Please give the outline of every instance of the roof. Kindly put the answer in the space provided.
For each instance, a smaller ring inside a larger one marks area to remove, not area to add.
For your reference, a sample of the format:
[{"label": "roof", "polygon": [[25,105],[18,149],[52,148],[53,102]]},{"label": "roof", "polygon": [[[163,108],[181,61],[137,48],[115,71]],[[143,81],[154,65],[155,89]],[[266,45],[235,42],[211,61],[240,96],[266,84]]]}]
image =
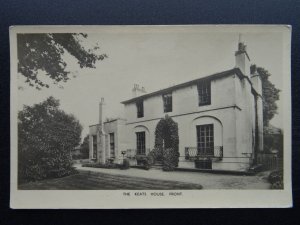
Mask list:
[{"label": "roof", "polygon": [[127,100],[120,102],[123,104],[125,104],[148,98],[152,96],[158,95],[170,92],[174,90],[189,86],[190,86],[201,81],[218,79],[220,78],[234,74],[238,75],[240,79],[245,78],[246,78],[246,76],[242,74],[242,73],[239,68],[234,68],[232,69],[217,73],[204,77],[193,80],[183,83],[176,85],[163,89],[153,92],[149,93]]}]

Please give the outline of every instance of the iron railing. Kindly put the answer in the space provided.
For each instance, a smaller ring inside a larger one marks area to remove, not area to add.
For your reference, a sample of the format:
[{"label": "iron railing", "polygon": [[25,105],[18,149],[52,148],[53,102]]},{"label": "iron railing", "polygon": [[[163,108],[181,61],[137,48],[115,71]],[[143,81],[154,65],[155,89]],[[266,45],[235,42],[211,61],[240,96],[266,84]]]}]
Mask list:
[{"label": "iron railing", "polygon": [[151,149],[147,148],[142,150],[138,149],[127,149],[126,152],[125,156],[128,158],[135,158],[135,156],[140,155],[145,155],[145,156],[149,154],[150,150]]},{"label": "iron railing", "polygon": [[200,157],[217,158],[223,158],[223,146],[216,146],[207,148],[189,147],[186,147],[185,150],[185,159],[188,160],[193,160]]},{"label": "iron railing", "polygon": [[269,170],[278,170],[283,168],[283,158],[279,157],[277,154],[273,153],[258,153],[257,156],[257,164],[259,164],[263,165],[264,169]]}]

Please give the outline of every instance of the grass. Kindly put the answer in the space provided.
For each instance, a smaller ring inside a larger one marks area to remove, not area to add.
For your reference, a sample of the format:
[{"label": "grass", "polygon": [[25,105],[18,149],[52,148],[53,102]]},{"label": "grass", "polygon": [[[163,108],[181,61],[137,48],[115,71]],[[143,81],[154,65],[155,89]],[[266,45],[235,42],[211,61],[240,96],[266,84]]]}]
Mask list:
[{"label": "grass", "polygon": [[77,174],[61,178],[51,179],[44,180],[35,182],[30,182],[25,184],[19,185],[19,190],[173,190],[196,189],[202,189],[202,186],[198,184],[194,184],[174,181],[168,181],[133,177],[121,175],[115,175],[96,172],[81,171]]}]

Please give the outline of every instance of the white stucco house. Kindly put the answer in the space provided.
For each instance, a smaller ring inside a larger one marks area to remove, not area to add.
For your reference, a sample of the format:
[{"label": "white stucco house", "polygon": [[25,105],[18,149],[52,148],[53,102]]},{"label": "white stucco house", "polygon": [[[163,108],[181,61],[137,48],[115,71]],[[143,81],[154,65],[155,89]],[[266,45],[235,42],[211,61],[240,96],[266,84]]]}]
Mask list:
[{"label": "white stucco house", "polygon": [[[125,157],[130,158],[133,165],[137,162],[133,160],[135,155],[147,155],[154,147],[156,123],[167,114],[178,124],[179,144],[179,168],[192,168],[218,170],[245,171],[254,165],[257,153],[263,150],[263,121],[262,88],[261,78],[253,68],[250,73],[250,60],[244,43],[238,42],[238,49],[235,53],[236,64],[235,68],[190,81],[147,94],[144,88],[134,85],[133,91],[133,98],[123,101],[125,113],[125,118],[107,122],[103,122],[104,98],[100,103],[99,124],[90,126],[90,159],[104,164],[109,159],[118,163]],[[197,157],[205,159],[206,163],[198,165],[194,162]]]}]

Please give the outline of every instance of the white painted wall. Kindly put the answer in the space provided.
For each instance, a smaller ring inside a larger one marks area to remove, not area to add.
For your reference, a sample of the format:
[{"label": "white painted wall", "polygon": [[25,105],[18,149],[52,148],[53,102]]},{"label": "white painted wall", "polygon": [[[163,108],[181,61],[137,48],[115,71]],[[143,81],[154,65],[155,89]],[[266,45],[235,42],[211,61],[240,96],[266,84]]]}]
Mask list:
[{"label": "white painted wall", "polygon": [[[211,81],[211,104],[204,106],[198,106],[198,92],[196,84],[176,90],[172,91],[173,108],[172,112],[167,113],[174,121],[178,123],[180,160],[179,166],[194,168],[194,162],[187,162],[184,157],[185,151],[185,147],[196,147],[196,125],[214,124],[214,129],[215,135],[214,140],[215,146],[223,146],[223,154],[224,158],[221,160],[214,160],[213,165],[213,169],[231,170],[247,170],[252,160],[248,158],[253,151],[253,135],[255,124],[254,97],[251,91],[251,85],[249,81],[245,79],[240,79],[237,75],[233,74],[232,75]],[[136,149],[136,132],[145,131],[146,135],[146,148],[154,149],[156,126],[160,119],[164,117],[166,113],[163,112],[163,102],[162,95],[155,95],[144,100],[144,118],[137,118],[137,111],[135,103],[129,103],[124,105],[125,111],[126,121],[120,120],[105,125],[105,132],[115,132],[116,144],[116,155],[119,161],[122,159],[121,151],[128,149]],[[258,110],[259,110],[259,123],[262,128],[262,103],[260,98]],[[90,128],[90,135],[96,134],[96,125]],[[90,150],[92,144],[90,138]]]},{"label": "white painted wall", "polygon": [[144,100],[144,117],[140,118],[137,118],[137,110],[135,102],[131,103],[125,104],[125,118],[127,119],[127,123],[137,122],[142,121],[160,118],[164,117],[166,113],[171,116],[188,113],[201,111],[214,109],[218,107],[225,107],[234,105],[234,98],[235,94],[234,89],[233,75],[231,76],[211,81],[211,104],[204,106],[198,106],[198,92],[196,84],[176,90],[172,92],[173,108],[173,112],[163,113],[163,102],[162,95],[158,95],[149,97]]},{"label": "white painted wall", "polygon": [[[252,153],[252,140],[253,142],[252,131],[254,122],[253,118],[254,112],[254,101],[251,92],[251,84],[245,79],[241,80],[237,76],[233,74],[234,75],[211,81],[211,104],[204,106],[198,106],[198,93],[196,85],[173,91],[173,112],[167,113],[173,120],[178,123],[179,135],[180,166],[182,166],[194,168],[194,163],[185,161],[184,157],[185,147],[196,147],[196,126],[206,124],[214,124],[215,138],[214,137],[215,146],[223,146],[224,154],[224,158],[220,161],[213,162],[213,169],[234,170],[246,170],[251,162],[246,153]],[[144,100],[144,118],[137,118],[136,105],[132,103],[125,105],[125,112],[127,119],[127,135],[129,142],[128,148],[136,148],[135,143],[135,133],[138,127],[142,127],[147,131],[146,146],[154,147],[154,135],[156,126],[160,119],[164,117],[162,95],[157,95]]]}]

